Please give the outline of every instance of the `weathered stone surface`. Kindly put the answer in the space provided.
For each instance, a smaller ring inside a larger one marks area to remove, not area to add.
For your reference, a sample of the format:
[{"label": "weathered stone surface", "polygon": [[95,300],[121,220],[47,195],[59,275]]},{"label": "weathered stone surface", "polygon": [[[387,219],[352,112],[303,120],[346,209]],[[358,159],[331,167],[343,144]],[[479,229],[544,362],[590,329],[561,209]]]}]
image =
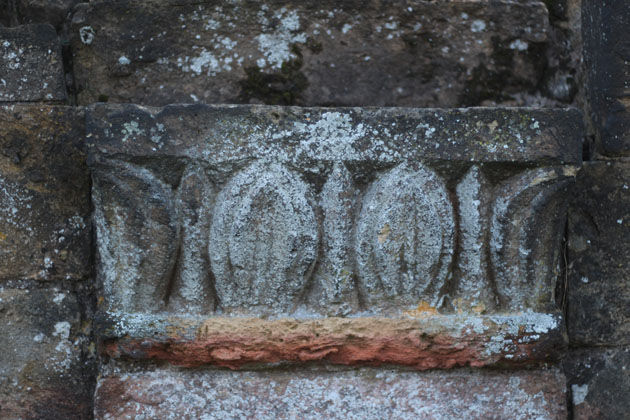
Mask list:
[{"label": "weathered stone surface", "polygon": [[64,102],[66,98],[66,92],[60,45],[54,28],[46,24],[38,24],[34,25],[27,25],[14,28],[0,28],[0,92],[0,102]]},{"label": "weathered stone surface", "polygon": [[8,288],[0,286],[0,314],[2,321],[0,332],[0,417],[4,419],[89,419],[91,414],[93,385],[89,377],[89,368],[83,363],[82,350],[88,346],[82,330],[79,305],[75,294],[66,289],[53,287],[42,289],[35,288],[25,289]]},{"label": "weathered stone surface", "polygon": [[506,373],[461,371],[446,373],[427,373],[419,374],[401,371],[362,369],[351,371],[270,371],[237,373],[221,371],[159,371],[109,375],[100,379],[96,396],[95,416],[97,420],[153,418],[167,419],[190,418],[217,419],[239,418],[274,419],[434,419],[454,418],[495,419],[566,419],[566,411],[564,377],[556,371],[525,371]]},{"label": "weathered stone surface", "polygon": [[57,28],[69,23],[72,8],[78,3],[84,0],[11,0],[15,5],[16,13],[21,24],[34,23],[47,23],[51,24]]},{"label": "weathered stone surface", "polygon": [[566,350],[563,319],[558,315],[531,313],[508,316],[504,315],[471,316],[463,315],[439,315],[429,313],[410,313],[404,318],[322,318],[318,320],[285,319],[269,321],[256,318],[167,318],[142,314],[109,314],[100,328],[99,335],[105,341],[104,352],[111,357],[127,359],[167,361],[180,366],[217,365],[236,369],[257,364],[298,363],[321,361],[333,364],[350,365],[372,365],[394,364],[421,370],[467,366],[529,366],[557,360]]},{"label": "weathered stone surface", "polygon": [[171,103],[258,103],[312,106],[404,106],[445,107],[502,104],[509,105],[535,105],[551,102],[548,97],[570,98],[568,93],[557,94],[555,86],[567,86],[565,74],[560,75],[563,81],[546,86],[545,80],[556,76],[547,72],[547,54],[550,47],[548,13],[543,1],[467,1],[431,2],[416,0],[396,0],[381,2],[357,0],[340,2],[332,0],[315,3],[258,2],[235,1],[219,4],[209,1],[144,1],[100,1],[79,5],[75,10],[71,32],[79,103],[88,104],[98,101],[129,102],[150,105],[165,105]]},{"label": "weathered stone surface", "polygon": [[628,264],[630,255],[630,163],[590,162],[585,164],[577,179],[577,194],[571,204],[569,221],[568,254],[569,265],[568,290],[568,327],[571,341],[578,345],[630,345],[630,268]]},{"label": "weathered stone surface", "polygon": [[31,105],[5,105],[0,108],[0,202],[0,280],[36,279],[43,280],[86,278],[91,272],[90,245],[90,179],[85,160],[84,132],[85,128],[83,113],[72,108]]},{"label": "weathered stone surface", "polygon": [[[106,310],[151,313],[169,311],[195,313],[185,300],[196,301],[193,307],[204,312],[215,306],[218,313],[251,315],[380,313],[397,315],[420,306],[449,311],[550,311],[555,307],[553,292],[559,272],[559,246],[565,218],[565,195],[577,168],[563,163],[579,161],[579,114],[571,111],[498,110],[336,109],[247,106],[170,106],[160,110],[126,105],[99,105],[88,110],[89,161],[94,173],[94,196],[99,256],[99,278],[102,283]],[[460,222],[454,210],[457,194],[462,201],[471,194],[485,201],[475,208],[464,208],[467,218]],[[486,179],[483,194],[463,176],[471,167]],[[449,296],[461,297],[460,284],[466,293],[484,288],[466,304]],[[477,237],[456,243],[458,229],[466,229]],[[485,220],[488,236],[474,231],[476,222]],[[347,225],[343,225],[335,214],[347,214]],[[183,219],[201,222],[181,227]],[[171,301],[173,293],[190,297]],[[187,181],[190,173],[196,173],[193,185]],[[181,240],[183,233],[197,240]],[[331,277],[331,262],[338,272]],[[490,280],[495,291],[487,291]]]},{"label": "weathered stone surface", "polygon": [[629,97],[630,73],[627,66],[630,61],[630,43],[626,35],[630,22],[630,6],[627,2],[611,0],[583,0],[582,27],[584,46],[583,50],[586,74],[586,90],[590,109],[589,116],[593,119],[597,144],[596,152],[608,156],[630,156],[630,102]]},{"label": "weathered stone surface", "polygon": [[582,349],[571,352],[563,363],[563,367],[567,376],[569,392],[571,396],[573,419],[578,420],[614,420],[627,418],[630,411],[630,400],[628,396],[630,392],[630,348],[626,347],[604,349],[598,348]]}]

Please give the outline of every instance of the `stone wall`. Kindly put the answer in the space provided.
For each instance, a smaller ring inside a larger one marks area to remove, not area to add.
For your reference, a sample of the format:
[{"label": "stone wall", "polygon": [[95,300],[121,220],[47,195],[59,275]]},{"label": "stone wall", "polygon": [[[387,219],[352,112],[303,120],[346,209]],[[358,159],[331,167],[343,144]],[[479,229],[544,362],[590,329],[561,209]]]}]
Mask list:
[{"label": "stone wall", "polygon": [[630,409],[629,240],[630,173],[627,106],[629,5],[614,0],[408,0],[332,2],[156,1],[0,0],[0,315],[0,419],[221,418],[477,418],[622,419]]}]

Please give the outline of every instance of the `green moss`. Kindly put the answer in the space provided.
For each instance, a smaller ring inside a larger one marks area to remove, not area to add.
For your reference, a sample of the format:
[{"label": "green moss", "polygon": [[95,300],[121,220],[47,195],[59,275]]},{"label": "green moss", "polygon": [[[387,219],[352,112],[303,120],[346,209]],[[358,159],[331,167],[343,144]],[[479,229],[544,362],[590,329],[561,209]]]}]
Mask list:
[{"label": "green moss", "polygon": [[291,49],[297,58],[283,63],[280,71],[273,73],[268,73],[264,72],[257,66],[248,67],[245,70],[247,76],[244,80],[240,81],[241,89],[240,99],[244,102],[248,102],[253,98],[258,99],[269,105],[294,105],[299,104],[303,91],[307,88],[308,84],[307,78],[300,70],[303,64],[301,52],[294,44]]},{"label": "green moss", "polygon": [[98,97],[98,102],[108,102],[108,95],[103,94],[99,94]]}]

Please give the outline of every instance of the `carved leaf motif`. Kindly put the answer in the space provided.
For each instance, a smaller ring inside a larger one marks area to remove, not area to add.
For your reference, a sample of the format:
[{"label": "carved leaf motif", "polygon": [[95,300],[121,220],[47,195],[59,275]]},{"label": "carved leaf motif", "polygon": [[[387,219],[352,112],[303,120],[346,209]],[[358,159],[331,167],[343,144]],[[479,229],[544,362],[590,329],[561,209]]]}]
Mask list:
[{"label": "carved leaf motif", "polygon": [[296,174],[277,164],[256,163],[234,177],[219,194],[211,226],[209,251],[217,292],[221,305],[225,309],[237,309],[245,307],[251,309],[288,311],[292,309],[303,292],[315,262],[318,246],[318,227],[308,187]]},{"label": "carved leaf motif", "polygon": [[502,309],[519,310],[531,309],[536,310],[546,310],[552,302],[553,291],[558,274],[559,253],[566,216],[566,188],[572,183],[575,170],[570,168],[542,168],[529,170],[506,181],[498,188],[492,216],[490,248],[492,265]]},{"label": "carved leaf motif", "polygon": [[203,169],[196,165],[191,165],[185,171],[180,183],[176,198],[179,221],[181,228],[181,238],[178,263],[169,299],[169,307],[179,311],[197,313],[208,313],[214,308],[213,282],[207,250],[212,210],[212,205],[215,195],[214,189]]},{"label": "carved leaf motif", "polygon": [[352,245],[353,217],[357,197],[350,172],[342,163],[337,163],[334,167],[322,189],[320,196],[320,206],[323,212],[323,223],[322,258],[318,265],[315,275],[313,298],[318,306],[327,308],[328,313],[342,314],[357,306],[354,266]]},{"label": "carved leaf motif", "polygon": [[110,309],[127,311],[154,312],[164,309],[169,283],[172,277],[176,259],[176,252],[179,241],[179,227],[171,188],[155,177],[150,171],[127,163],[110,161],[95,170],[94,178],[95,186],[93,195],[95,204],[94,221],[97,231],[97,239],[100,262],[100,275]]},{"label": "carved leaf motif", "polygon": [[492,284],[489,280],[489,260],[486,247],[488,236],[487,226],[489,225],[492,187],[478,166],[473,166],[466,174],[456,188],[456,193],[458,198],[459,236],[460,245],[458,258],[459,282],[454,298],[454,304],[457,310],[481,312],[494,309],[496,303]]},{"label": "carved leaf motif", "polygon": [[447,276],[453,250],[454,224],[452,207],[442,181],[431,171],[421,166],[415,169],[403,164],[395,168],[371,185],[366,194],[357,225],[356,242],[357,264],[367,302],[377,303],[381,297],[394,298],[401,303],[417,303],[419,298],[435,300]]}]

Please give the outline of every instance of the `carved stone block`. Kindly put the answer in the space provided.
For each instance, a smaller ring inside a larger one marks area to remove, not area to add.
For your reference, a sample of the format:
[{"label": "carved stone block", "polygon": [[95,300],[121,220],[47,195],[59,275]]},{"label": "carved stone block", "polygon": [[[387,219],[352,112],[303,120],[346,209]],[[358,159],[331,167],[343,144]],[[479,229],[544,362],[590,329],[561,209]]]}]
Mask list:
[{"label": "carved stone block", "polygon": [[[511,333],[517,345],[538,327],[518,314],[544,312],[552,315],[557,308],[554,293],[561,268],[560,250],[566,219],[566,196],[580,162],[580,121],[578,112],[557,110],[481,109],[459,110],[295,108],[255,106],[169,106],[162,109],[123,105],[96,105],[87,114],[89,164],[92,169],[98,251],[98,277],[102,286],[103,338],[131,334],[132,341],[148,333],[142,319],[164,338],[164,331],[185,328],[181,336],[199,340],[206,316],[294,317],[300,319],[325,316],[438,317],[448,334],[464,334],[465,328],[489,340],[495,325],[522,325]],[[247,333],[254,338],[287,326],[259,324],[260,330]],[[559,335],[562,322],[555,320],[538,332]],[[478,317],[507,312],[515,315],[508,322]],[[335,328],[325,327],[321,335],[333,338]],[[186,318],[178,321],[162,319],[177,314]],[[351,327],[361,330],[360,320]]]}]

